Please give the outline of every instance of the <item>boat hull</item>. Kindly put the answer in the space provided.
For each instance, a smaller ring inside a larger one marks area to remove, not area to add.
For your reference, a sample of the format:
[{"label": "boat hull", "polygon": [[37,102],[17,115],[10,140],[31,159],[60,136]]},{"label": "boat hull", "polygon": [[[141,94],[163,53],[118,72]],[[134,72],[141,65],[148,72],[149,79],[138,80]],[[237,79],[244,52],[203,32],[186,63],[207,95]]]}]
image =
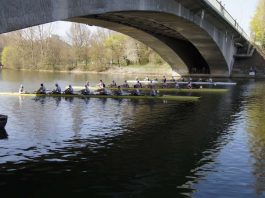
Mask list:
[{"label": "boat hull", "polygon": [[194,101],[199,100],[200,97],[194,96],[174,96],[170,95],[158,96],[148,96],[142,95],[138,96],[126,95],[91,95],[71,94],[38,94],[32,93],[26,94],[28,93],[20,94],[16,92],[0,92],[0,96],[18,96],[37,97],[68,97],[87,98],[104,98],[123,99],[139,99],[156,100],[160,100],[179,101]]}]

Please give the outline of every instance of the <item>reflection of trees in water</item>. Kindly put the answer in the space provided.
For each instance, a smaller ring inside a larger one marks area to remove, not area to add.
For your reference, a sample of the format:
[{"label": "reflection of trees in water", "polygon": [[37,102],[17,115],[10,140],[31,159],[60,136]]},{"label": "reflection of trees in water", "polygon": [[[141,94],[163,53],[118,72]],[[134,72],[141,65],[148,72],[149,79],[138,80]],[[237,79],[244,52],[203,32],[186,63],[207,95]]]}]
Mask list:
[{"label": "reflection of trees in water", "polygon": [[255,163],[253,164],[254,168],[254,172],[253,173],[256,178],[256,183],[255,187],[258,194],[262,194],[265,190],[265,95],[261,94],[262,92],[257,93],[259,94],[254,94],[250,99],[249,103],[249,107],[247,109],[247,131],[249,132],[250,136],[250,151],[255,160]]}]

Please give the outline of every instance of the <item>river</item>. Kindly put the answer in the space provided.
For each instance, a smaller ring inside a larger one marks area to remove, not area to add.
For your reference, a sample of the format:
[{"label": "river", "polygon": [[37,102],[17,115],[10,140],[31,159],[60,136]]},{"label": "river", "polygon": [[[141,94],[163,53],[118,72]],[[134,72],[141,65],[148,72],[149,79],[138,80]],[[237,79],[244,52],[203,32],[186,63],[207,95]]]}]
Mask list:
[{"label": "river", "polygon": [[[238,85],[230,88],[227,93],[197,93],[201,98],[199,102],[171,102],[147,100],[87,99],[43,98],[8,96],[0,96],[0,113],[9,115],[9,119],[6,128],[7,138],[4,131],[0,134],[0,192],[2,197],[65,197],[69,196],[82,197],[208,197],[265,197],[265,80],[237,79]],[[113,78],[120,83],[125,79],[136,78],[132,76],[33,72],[2,70],[0,74],[0,92],[17,91],[21,83],[27,90],[32,91],[37,89],[40,83],[44,83],[48,89],[52,89],[57,81],[63,88],[69,84],[80,85],[89,80],[91,84],[95,84],[101,79],[109,83]]]}]

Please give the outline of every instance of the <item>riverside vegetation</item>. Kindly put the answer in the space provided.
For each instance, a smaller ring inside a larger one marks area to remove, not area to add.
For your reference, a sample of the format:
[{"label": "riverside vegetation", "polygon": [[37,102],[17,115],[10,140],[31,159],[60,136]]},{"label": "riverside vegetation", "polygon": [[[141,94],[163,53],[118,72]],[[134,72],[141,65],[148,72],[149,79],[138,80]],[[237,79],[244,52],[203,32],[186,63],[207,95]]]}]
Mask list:
[{"label": "riverside vegetation", "polygon": [[122,70],[125,73],[139,73],[143,72],[154,73],[154,67],[159,72],[166,72],[171,71],[170,67],[165,63],[157,53],[145,45],[125,35],[99,28],[92,30],[87,25],[72,23],[66,39],[52,33],[54,24],[44,25],[29,28],[2,35],[0,35],[0,48],[2,48],[1,61],[5,68],[10,69],[39,70],[64,71],[93,71],[97,72]]}]

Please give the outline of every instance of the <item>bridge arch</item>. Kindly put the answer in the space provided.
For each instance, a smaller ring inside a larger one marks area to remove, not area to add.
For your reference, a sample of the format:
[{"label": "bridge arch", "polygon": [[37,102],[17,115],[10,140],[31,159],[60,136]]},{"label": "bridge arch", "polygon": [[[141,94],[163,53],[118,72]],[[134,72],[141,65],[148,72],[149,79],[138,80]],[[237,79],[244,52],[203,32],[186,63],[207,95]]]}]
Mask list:
[{"label": "bridge arch", "polygon": [[0,9],[0,15],[2,20],[0,22],[0,32],[6,32],[31,26],[61,20],[79,22],[109,28],[126,34],[148,45],[156,51],[180,74],[192,73],[193,69],[198,70],[205,70],[201,73],[208,73],[210,69],[212,74],[228,75],[229,74],[233,64],[235,48],[233,45],[233,38],[228,37],[227,34],[219,30],[206,20],[202,10],[196,13],[192,12],[183,6],[180,1],[172,0],[106,0],[52,0],[48,1],[36,0],[4,0],[3,5]]}]

